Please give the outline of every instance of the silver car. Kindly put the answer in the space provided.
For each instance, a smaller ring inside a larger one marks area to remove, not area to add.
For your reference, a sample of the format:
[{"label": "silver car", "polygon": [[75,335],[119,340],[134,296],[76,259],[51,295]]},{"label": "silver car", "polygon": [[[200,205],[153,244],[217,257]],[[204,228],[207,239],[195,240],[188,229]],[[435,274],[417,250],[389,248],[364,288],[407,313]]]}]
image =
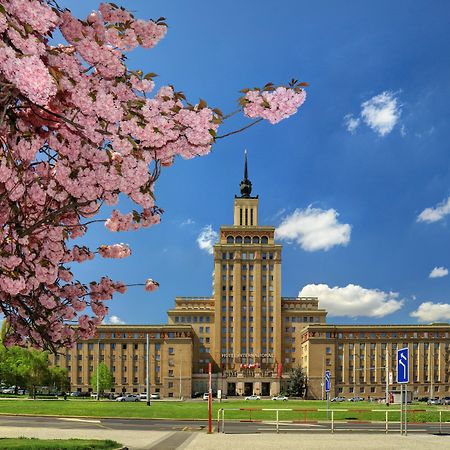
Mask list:
[{"label": "silver car", "polygon": [[128,394],[123,396],[118,397],[115,401],[122,402],[136,402],[140,401],[140,399],[139,395],[132,394]]}]

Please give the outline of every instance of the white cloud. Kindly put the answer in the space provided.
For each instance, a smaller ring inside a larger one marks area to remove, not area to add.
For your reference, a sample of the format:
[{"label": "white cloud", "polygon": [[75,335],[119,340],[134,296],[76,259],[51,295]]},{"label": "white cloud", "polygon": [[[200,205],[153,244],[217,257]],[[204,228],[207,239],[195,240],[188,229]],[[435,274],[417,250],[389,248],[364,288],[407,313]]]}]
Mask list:
[{"label": "white cloud", "polygon": [[357,285],[350,284],[344,287],[330,287],[325,284],[309,284],[301,289],[298,296],[309,296],[318,297],[319,301],[319,307],[327,310],[331,316],[343,316],[356,317],[360,316],[375,317],[382,317],[395,312],[403,306],[404,300],[398,300],[399,294],[394,292],[386,292],[375,289],[367,289]]},{"label": "white cloud", "polygon": [[192,225],[196,224],[195,223],[195,221],[193,219],[189,218],[187,219],[182,222],[181,222],[180,226],[182,227]]},{"label": "white cloud", "polygon": [[392,92],[386,91],[362,103],[361,108],[362,106],[361,116],[366,124],[381,136],[383,136],[391,132],[399,119],[401,111],[397,103],[397,100]]},{"label": "white cloud", "polygon": [[450,320],[450,304],[446,303],[441,303],[425,302],[419,306],[417,310],[413,311],[410,315],[412,317],[416,317],[419,322],[444,322]]},{"label": "white cloud", "polygon": [[431,207],[425,209],[421,212],[417,218],[417,221],[420,222],[432,223],[443,219],[446,215],[450,214],[450,196],[448,198],[436,206],[435,208]]},{"label": "white cloud", "polygon": [[443,267],[435,267],[431,272],[429,275],[429,278],[437,278],[444,277],[448,275],[448,269]]},{"label": "white cloud", "polygon": [[117,316],[116,315],[112,315],[112,316],[105,318],[103,322],[104,324],[117,325],[121,325],[125,324],[125,321],[124,321]]},{"label": "white cloud", "polygon": [[[353,133],[360,124],[361,120],[374,131],[381,136],[384,136],[392,131],[399,119],[401,114],[401,109],[394,92],[385,91],[380,94],[373,97],[361,104],[361,112],[359,117],[355,117],[351,114],[344,115],[344,123],[348,131]],[[405,133],[405,130],[403,126],[400,132],[403,137]]]},{"label": "white cloud", "polygon": [[350,133],[354,133],[354,132],[359,125],[360,123],[360,119],[358,118],[353,117],[353,115],[351,114],[347,114],[344,118],[344,123],[347,129]]},{"label": "white cloud", "polygon": [[204,250],[212,255],[213,253],[213,245],[217,242],[218,238],[218,233],[213,230],[211,225],[206,225],[208,226],[203,227],[200,233],[197,238],[197,243],[200,249]]},{"label": "white cloud", "polygon": [[285,217],[280,225],[276,230],[276,238],[282,240],[297,242],[305,251],[310,251],[327,250],[337,245],[346,245],[350,242],[351,226],[348,224],[342,224],[338,222],[337,218],[339,214],[333,209],[324,210],[319,208],[314,208],[310,205],[305,209],[297,209],[290,215]]}]

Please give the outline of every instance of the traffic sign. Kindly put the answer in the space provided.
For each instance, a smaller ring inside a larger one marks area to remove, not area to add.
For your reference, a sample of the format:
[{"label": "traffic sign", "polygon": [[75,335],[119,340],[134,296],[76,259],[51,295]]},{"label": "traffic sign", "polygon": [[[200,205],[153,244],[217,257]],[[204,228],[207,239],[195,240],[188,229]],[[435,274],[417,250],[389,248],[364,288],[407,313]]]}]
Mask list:
[{"label": "traffic sign", "polygon": [[397,383],[409,383],[409,351],[407,347],[397,350]]},{"label": "traffic sign", "polygon": [[325,390],[326,392],[330,392],[330,372],[328,369],[325,373]]}]

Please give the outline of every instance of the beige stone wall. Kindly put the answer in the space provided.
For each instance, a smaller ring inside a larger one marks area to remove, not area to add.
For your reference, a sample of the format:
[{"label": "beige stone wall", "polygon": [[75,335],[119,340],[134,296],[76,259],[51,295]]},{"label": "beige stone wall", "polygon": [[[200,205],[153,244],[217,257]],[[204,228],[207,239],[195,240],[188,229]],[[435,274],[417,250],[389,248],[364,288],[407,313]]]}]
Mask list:
[{"label": "beige stone wall", "polygon": [[356,396],[376,398],[384,398],[386,391],[386,376],[389,381],[389,372],[393,373],[393,384],[389,387],[389,391],[398,391],[399,387],[396,382],[396,353],[399,348],[408,347],[410,356],[409,388],[416,398],[431,396],[443,397],[450,396],[450,325],[392,325],[354,326],[312,325],[302,331],[302,365],[307,372],[309,380],[309,394],[311,398],[321,398],[322,390],[321,384],[324,371],[330,369],[332,385],[331,396],[342,395],[348,397]]},{"label": "beige stone wall", "polygon": [[114,378],[114,385],[113,392],[142,393],[146,391],[146,336],[148,332],[150,339],[150,356],[149,361],[150,393],[159,392],[165,397],[180,397],[180,377],[182,385],[181,395],[188,398],[191,394],[192,354],[192,340],[193,334],[191,326],[159,326],[105,325],[99,327],[97,335],[92,339],[81,341],[72,349],[68,349],[63,353],[52,357],[52,363],[68,369],[72,391],[80,390],[84,392],[95,391],[96,387],[90,385],[90,379],[99,362],[104,362],[110,370]]}]

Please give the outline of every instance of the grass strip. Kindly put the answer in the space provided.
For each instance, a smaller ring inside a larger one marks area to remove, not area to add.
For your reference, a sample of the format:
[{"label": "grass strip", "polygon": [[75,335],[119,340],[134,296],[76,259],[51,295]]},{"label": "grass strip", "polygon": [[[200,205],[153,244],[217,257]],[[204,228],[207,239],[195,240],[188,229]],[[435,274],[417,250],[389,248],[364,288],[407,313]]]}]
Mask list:
[{"label": "grass strip", "polygon": [[0,438],[0,450],[70,450],[114,450],[122,447],[122,445],[114,441],[110,440],[71,439],[50,439],[46,440],[31,438],[19,437],[21,438]]},{"label": "grass strip", "polygon": [[[207,402],[198,401],[186,402],[162,401],[152,402],[149,408],[145,402],[124,402],[85,400],[0,400],[0,412],[4,414],[19,415],[56,416],[106,418],[135,418],[150,419],[155,418],[178,419],[208,419]],[[299,409],[309,411],[280,411],[280,420],[326,420],[327,416],[325,411],[316,411],[316,409],[326,409],[326,402],[318,401],[302,401],[290,400],[286,402],[279,402],[268,400],[253,401],[237,400],[226,400],[221,403],[213,402],[213,418],[217,419],[217,412],[220,408],[229,409],[239,409],[235,411],[226,411],[225,418],[238,420],[247,419],[274,420],[275,411],[258,411],[255,409],[266,408]],[[399,405],[392,405],[388,407],[383,404],[362,402],[358,403],[345,402],[341,403],[331,403],[330,408],[335,410],[344,409],[349,411],[335,411],[334,420],[354,420],[385,421],[385,410],[389,409],[389,421],[399,421],[399,413],[392,410],[399,410]],[[412,405],[408,408],[421,411],[408,413],[408,421],[421,422],[439,422],[439,416],[436,406],[420,405]],[[450,408],[440,406],[439,409],[445,410],[442,414],[442,422],[450,422]]]}]

